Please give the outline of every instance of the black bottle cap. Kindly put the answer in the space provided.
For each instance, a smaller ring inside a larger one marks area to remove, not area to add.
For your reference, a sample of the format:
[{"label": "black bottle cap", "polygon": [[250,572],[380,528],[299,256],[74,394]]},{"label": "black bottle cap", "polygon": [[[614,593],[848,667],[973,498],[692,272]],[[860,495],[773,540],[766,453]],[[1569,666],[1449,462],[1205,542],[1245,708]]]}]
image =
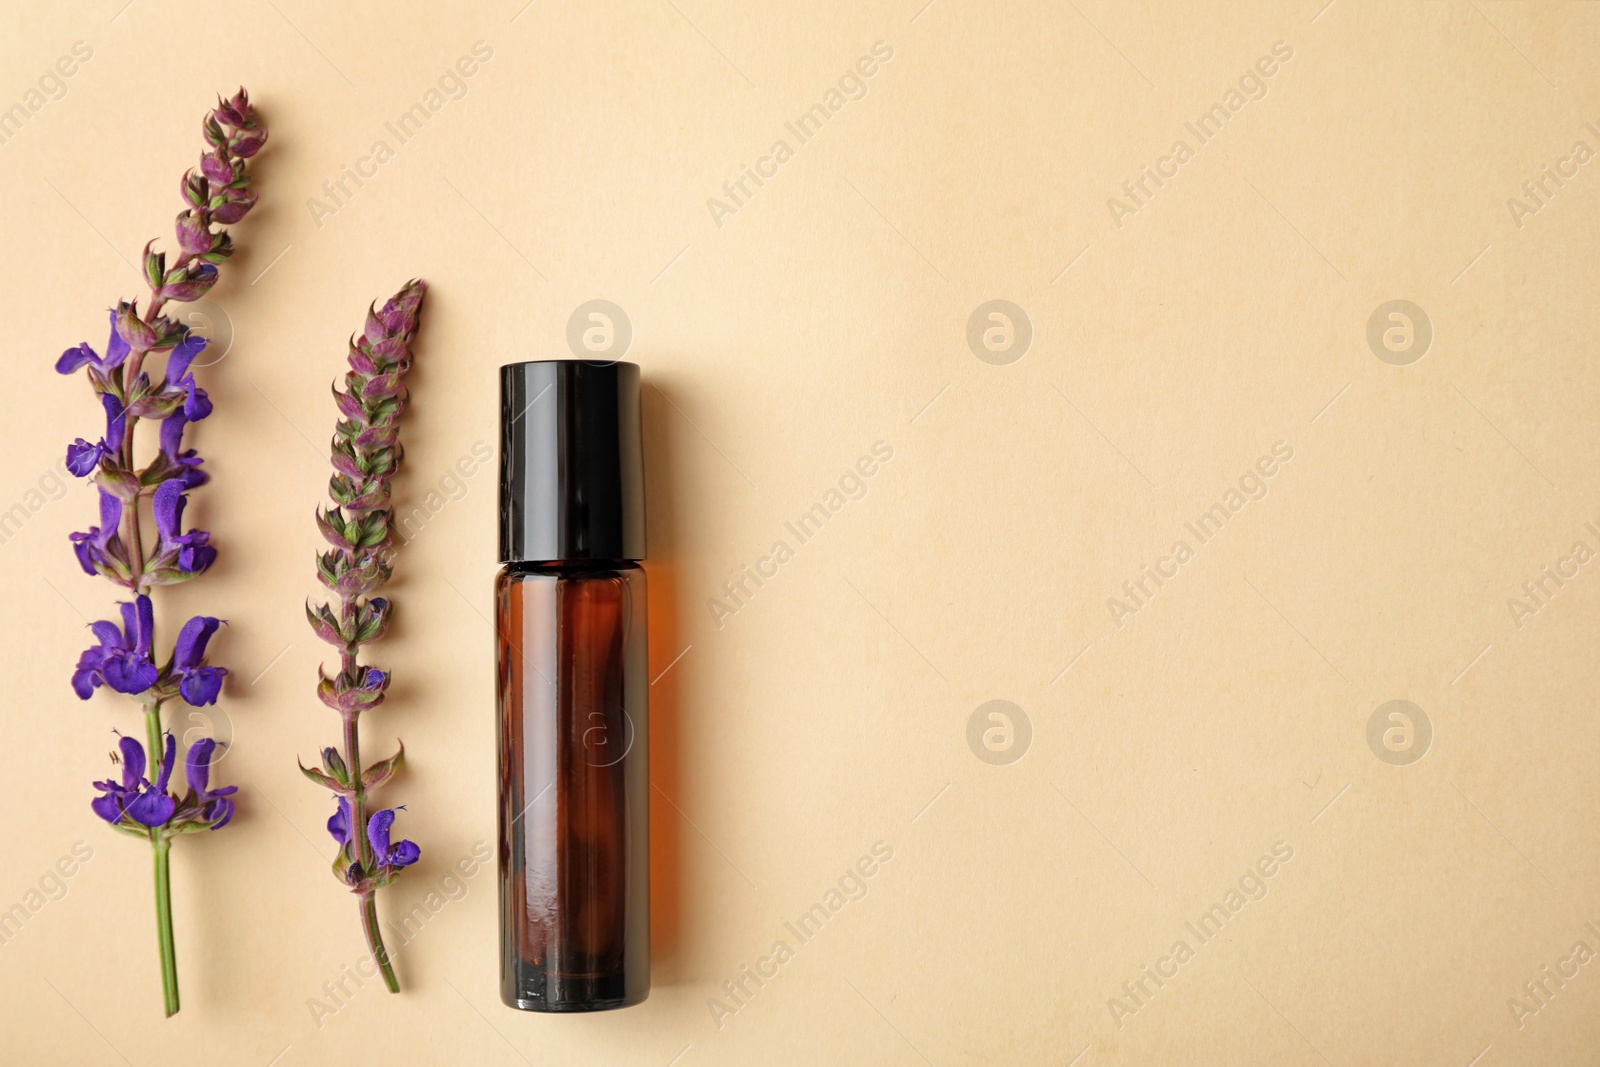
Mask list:
[{"label": "black bottle cap", "polygon": [[500,562],[603,560],[639,560],[645,558],[645,524],[638,365],[624,362],[601,363],[573,360],[541,360],[501,366],[500,520],[499,555]]}]

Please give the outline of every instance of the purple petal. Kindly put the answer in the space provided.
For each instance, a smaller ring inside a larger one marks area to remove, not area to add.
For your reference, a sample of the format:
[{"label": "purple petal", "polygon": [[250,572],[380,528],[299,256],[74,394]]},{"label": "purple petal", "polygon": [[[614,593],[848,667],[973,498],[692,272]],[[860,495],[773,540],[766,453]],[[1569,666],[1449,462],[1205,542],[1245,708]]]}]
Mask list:
[{"label": "purple petal", "polygon": [[174,412],[162,421],[159,437],[160,448],[172,461],[176,461],[179,455],[183,431],[188,420],[179,410]]},{"label": "purple petal", "polygon": [[186,669],[196,667],[204,657],[208,641],[221,624],[221,620],[205,616],[196,616],[187,621],[180,631],[175,643],[174,664],[180,668]]},{"label": "purple petal", "polygon": [[127,803],[126,812],[135,821],[147,827],[161,827],[170,820],[176,809],[176,802],[163,792],[152,790],[139,794]]},{"label": "purple petal", "polygon": [[66,349],[56,362],[55,369],[59,374],[70,374],[89,364],[99,364],[99,355],[86,343],[80,343],[77,347]]},{"label": "purple petal", "polygon": [[192,489],[208,481],[206,473],[199,469],[202,461],[194,450],[181,451],[183,431],[188,421],[181,407],[163,420],[160,431],[160,448],[171,464],[180,468],[180,473],[175,476],[182,481],[185,490]]},{"label": "purple petal", "polygon": [[100,541],[103,545],[116,531],[121,522],[123,507],[121,499],[101,488],[100,493]]},{"label": "purple petal", "polygon": [[[95,688],[104,683],[101,673],[106,657],[104,647],[106,635],[103,631],[100,635],[103,644],[99,647],[91,647],[82,653],[72,676],[71,683],[76,694],[83,700],[89,700]],[[97,628],[103,628],[120,641],[120,632],[112,623],[100,622],[93,625]]]},{"label": "purple petal", "polygon": [[184,674],[179,689],[184,700],[192,706],[206,706],[214,703],[219,697],[227,669],[206,666],[192,669]]},{"label": "purple petal", "polygon": [[[90,628],[100,643],[100,651],[121,650],[127,647],[124,640],[123,631],[111,622],[102,620],[91,624]],[[124,605],[125,612],[131,610],[132,605]]]},{"label": "purple petal", "polygon": [[183,485],[181,479],[171,478],[162,482],[153,495],[152,508],[160,539],[164,542],[172,542],[178,539],[180,532],[179,528],[184,507]]},{"label": "purple petal", "polygon": [[116,535],[122,512],[122,502],[101,487],[100,492],[100,508],[101,526],[93,527],[86,533],[75,533],[68,535],[80,564],[86,573],[92,576],[96,574],[96,562],[103,559],[108,542]]},{"label": "purple petal", "polygon": [[137,626],[137,635],[130,632],[129,636],[135,650],[145,655],[149,655],[153,636],[153,606],[150,596],[139,593],[134,602]]},{"label": "purple petal", "polygon": [[200,469],[202,460],[195,455],[194,450],[190,450],[179,459],[182,470],[180,477],[186,489],[192,489],[204,484],[208,481],[208,474]]},{"label": "purple petal", "polygon": [[121,753],[123,788],[130,791],[138,788],[143,778],[145,767],[145,754],[138,741],[130,737],[119,737],[119,746]]},{"label": "purple petal", "polygon": [[133,602],[119,602],[119,609],[122,617],[121,638],[113,645],[107,643],[106,647],[121,650],[127,650],[136,646],[139,624],[137,609]]},{"label": "purple petal", "polygon": [[224,790],[219,790],[212,794],[213,799],[205,806],[202,813],[205,819],[212,823],[210,829],[214,831],[220,829],[230,821],[234,810],[234,803],[225,797],[235,791],[235,787],[228,787]]},{"label": "purple petal", "polygon": [[216,559],[217,551],[205,544],[205,539],[209,536],[202,531],[195,531],[191,536],[197,542],[179,552],[178,562],[180,570],[190,574],[198,574],[209,568]]},{"label": "purple petal", "polygon": [[158,679],[159,673],[156,667],[136,652],[124,652],[107,658],[101,672],[106,683],[113,689],[124,694],[135,695],[148,690]]},{"label": "purple petal", "polygon": [[208,793],[209,769],[217,744],[215,740],[210,738],[202,738],[194,743],[188,751],[185,762],[186,782],[198,794],[203,796]]},{"label": "purple petal", "polygon": [[122,806],[120,797],[113,793],[107,793],[91,800],[91,809],[101,818],[114,825],[120,821],[122,813]]},{"label": "purple petal", "polygon": [[81,660],[79,665],[72,675],[71,684],[76,694],[83,700],[89,700],[95,688],[101,684],[98,667],[87,667]]},{"label": "purple petal", "polygon": [[420,847],[410,840],[402,840],[394,848],[389,858],[390,865],[397,867],[404,867],[416,863],[420,858]]},{"label": "purple petal", "polygon": [[166,371],[166,381],[171,384],[179,383],[188,373],[192,360],[203,351],[207,344],[206,339],[198,334],[191,333],[175,347],[169,356]]},{"label": "purple petal", "polygon": [[176,754],[176,737],[169,732],[166,736],[163,755],[158,777],[155,783],[155,788],[159,791],[164,793],[167,788],[174,767]]},{"label": "purple petal", "polygon": [[116,329],[117,309],[109,310],[110,334],[107,345],[107,353],[105,358],[102,362],[102,366],[108,369],[120,365],[126,358],[130,351],[129,345],[120,335]]},{"label": "purple petal", "polygon": [[101,443],[91,443],[80,437],[68,446],[66,454],[66,468],[77,477],[85,477],[95,469],[99,462],[103,450]]},{"label": "purple petal", "polygon": [[101,643],[93,648],[86,648],[78,659],[77,669],[72,672],[72,689],[82,701],[89,699],[104,682],[100,671],[106,664],[107,640],[114,641],[113,649],[118,641],[122,641],[122,631],[109,622],[94,622],[93,629]]},{"label": "purple petal", "polygon": [[348,845],[351,839],[350,830],[350,806],[347,798],[342,796],[338,798],[338,806],[336,812],[327,820],[327,829],[336,841],[342,846]]},{"label": "purple petal", "polygon": [[102,447],[107,451],[114,451],[121,448],[126,430],[126,416],[124,407],[117,397],[109,393],[101,394],[102,403],[107,415],[107,430]]},{"label": "purple petal", "polygon": [[214,408],[205,390],[199,387],[191,378],[185,384],[187,392],[187,398],[183,407],[184,414],[192,423],[207,418]]},{"label": "purple petal", "polygon": [[364,689],[376,689],[381,687],[386,680],[385,672],[376,668],[369,668],[366,673],[362,685]]},{"label": "purple petal", "polygon": [[368,826],[368,837],[379,863],[387,863],[390,852],[390,831],[396,817],[393,809],[381,809],[371,816]]}]

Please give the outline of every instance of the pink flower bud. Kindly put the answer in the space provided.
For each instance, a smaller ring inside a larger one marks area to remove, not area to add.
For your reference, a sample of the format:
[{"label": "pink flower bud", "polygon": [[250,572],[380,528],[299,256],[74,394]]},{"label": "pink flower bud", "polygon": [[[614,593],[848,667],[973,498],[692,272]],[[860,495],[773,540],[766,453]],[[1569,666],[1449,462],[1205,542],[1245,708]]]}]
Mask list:
[{"label": "pink flower bud", "polygon": [[201,157],[201,170],[205,177],[215,186],[226,186],[234,180],[234,173],[231,165],[220,147],[216,152]]},{"label": "pink flower bud", "polygon": [[255,193],[248,193],[243,196],[229,200],[212,211],[212,216],[215,221],[222,224],[230,225],[242,219],[256,203],[258,198]]},{"label": "pink flower bud", "polygon": [[267,138],[265,131],[257,131],[235,137],[231,139],[229,147],[233,154],[242,158],[249,158],[258,153],[265,143]]},{"label": "pink flower bud", "polygon": [[124,302],[119,305],[116,315],[115,328],[118,335],[134,353],[144,353],[156,346],[157,336],[153,328],[139,317],[137,305]]},{"label": "pink flower bud", "polygon": [[[214,118],[220,123],[236,127],[242,127],[245,123],[244,111],[239,105],[242,93],[242,89],[240,94],[231,99],[224,99],[219,95],[217,99],[217,106],[213,112]],[[248,101],[243,100],[244,109],[248,109]]]},{"label": "pink flower bud", "polygon": [[216,266],[207,263],[201,265],[198,271],[187,272],[182,276],[164,285],[159,292],[167,300],[182,303],[194,302],[211,289],[218,279],[218,271]]},{"label": "pink flower bud", "polygon": [[193,256],[209,251],[212,243],[212,234],[205,220],[193,211],[185,211],[178,215],[176,221],[176,232],[179,244],[187,256]]},{"label": "pink flower bud", "polygon": [[205,205],[209,199],[209,183],[205,177],[190,170],[184,176],[182,187],[182,194],[186,202],[193,207],[199,208]]},{"label": "pink flower bud", "polygon": [[147,281],[152,289],[159,287],[166,272],[165,258],[164,254],[153,251],[154,241],[147,243],[144,252],[144,268]]},{"label": "pink flower bud", "polygon": [[387,334],[387,329],[374,306],[369,309],[364,329],[363,338],[369,342],[375,342],[384,338]]},{"label": "pink flower bud", "polygon": [[103,489],[125,503],[137,500],[141,491],[139,475],[132,471],[105,465],[96,476],[96,483]]},{"label": "pink flower bud", "polygon": [[385,338],[369,346],[368,353],[372,359],[385,366],[391,366],[404,357],[407,351],[411,338],[409,333],[403,333],[392,337]]},{"label": "pink flower bud", "polygon": [[203,123],[203,133],[208,144],[215,148],[220,148],[226,143],[227,137],[216,117],[215,112],[207,115]]},{"label": "pink flower bud", "polygon": [[254,111],[249,101],[247,91],[241,87],[233,97],[226,100],[218,97],[218,106],[213,115],[220,121],[237,128],[248,128],[254,125],[255,121]]}]

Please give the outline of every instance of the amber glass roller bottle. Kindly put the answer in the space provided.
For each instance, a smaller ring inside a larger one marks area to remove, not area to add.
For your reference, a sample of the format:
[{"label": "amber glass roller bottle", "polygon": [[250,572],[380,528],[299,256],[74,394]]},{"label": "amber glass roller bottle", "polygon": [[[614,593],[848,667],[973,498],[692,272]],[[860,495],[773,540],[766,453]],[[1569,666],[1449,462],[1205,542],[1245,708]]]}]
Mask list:
[{"label": "amber glass roller bottle", "polygon": [[554,360],[509,364],[501,368],[500,569],[496,587],[499,743],[499,848],[502,1000],[516,1009],[551,1012],[593,1011],[628,1006],[646,999],[649,986],[648,740],[645,577],[637,562],[645,556],[638,366]]}]

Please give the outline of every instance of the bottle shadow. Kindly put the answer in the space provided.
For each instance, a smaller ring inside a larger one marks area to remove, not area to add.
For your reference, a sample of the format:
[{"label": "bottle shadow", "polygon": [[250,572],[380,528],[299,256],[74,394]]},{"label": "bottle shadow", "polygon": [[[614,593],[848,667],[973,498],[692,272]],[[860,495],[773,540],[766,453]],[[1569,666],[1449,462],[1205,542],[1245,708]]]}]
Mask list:
[{"label": "bottle shadow", "polygon": [[678,450],[685,443],[679,435],[682,420],[673,420],[660,375],[650,375],[641,387],[641,415],[645,473],[647,558],[643,564],[649,585],[649,770],[652,784],[650,802],[650,900],[652,985],[675,984],[682,931],[682,819],[668,798],[675,795],[681,778],[679,679],[684,665],[678,657],[685,651],[679,587],[680,547],[673,474]]}]

